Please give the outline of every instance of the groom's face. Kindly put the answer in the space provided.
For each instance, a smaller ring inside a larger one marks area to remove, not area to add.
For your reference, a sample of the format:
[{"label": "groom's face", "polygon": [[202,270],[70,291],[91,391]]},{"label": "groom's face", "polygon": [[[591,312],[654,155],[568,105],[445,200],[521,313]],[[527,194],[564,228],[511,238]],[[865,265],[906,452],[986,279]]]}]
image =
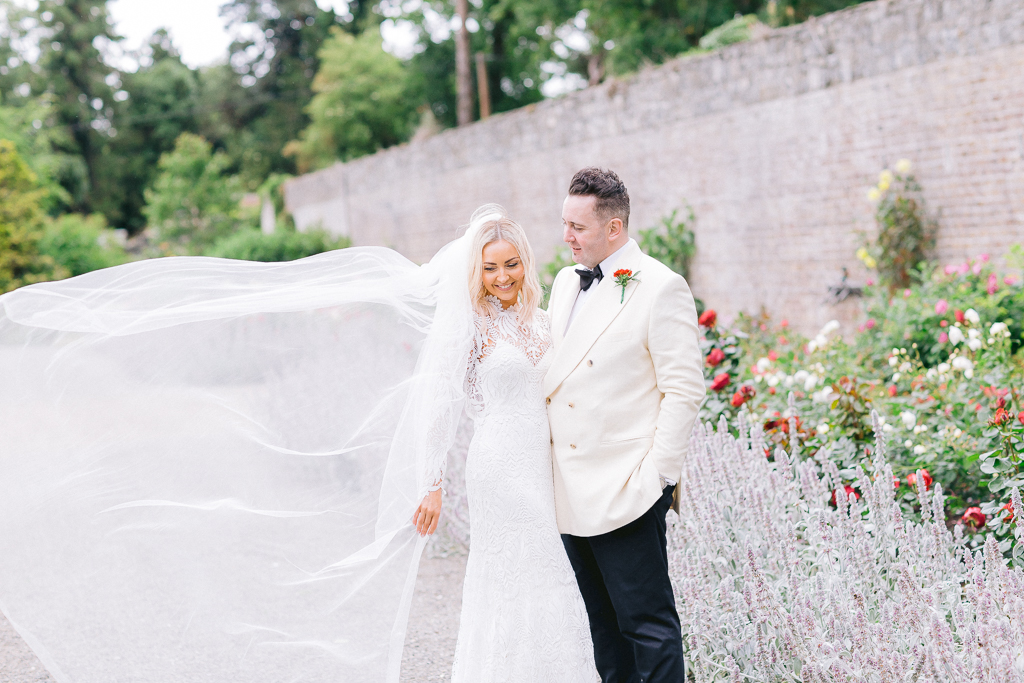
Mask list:
[{"label": "groom's face", "polygon": [[609,221],[602,220],[595,211],[596,197],[592,196],[570,195],[564,200],[562,213],[563,231],[563,239],[571,249],[573,261],[588,268],[592,268],[609,256],[611,244],[609,230]]}]

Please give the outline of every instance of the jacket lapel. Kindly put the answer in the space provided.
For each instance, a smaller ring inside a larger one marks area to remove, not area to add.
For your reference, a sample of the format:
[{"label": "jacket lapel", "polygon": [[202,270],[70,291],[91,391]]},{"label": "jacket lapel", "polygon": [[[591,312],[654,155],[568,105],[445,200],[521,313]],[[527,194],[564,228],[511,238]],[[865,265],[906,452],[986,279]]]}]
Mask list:
[{"label": "jacket lapel", "polygon": [[[584,304],[568,331],[562,336],[577,290],[573,287],[566,287],[567,295],[560,298],[558,314],[552,316],[553,332],[557,337],[554,358],[544,380],[543,390],[546,397],[553,393],[564,380],[582,360],[599,337],[615,318],[625,307],[638,287],[642,285],[643,274],[639,273],[639,281],[630,282],[626,287],[624,302],[622,298],[622,290],[609,272],[602,280]],[[617,266],[637,273],[642,254],[636,242],[630,240]],[[573,296],[567,296],[570,290]]]}]

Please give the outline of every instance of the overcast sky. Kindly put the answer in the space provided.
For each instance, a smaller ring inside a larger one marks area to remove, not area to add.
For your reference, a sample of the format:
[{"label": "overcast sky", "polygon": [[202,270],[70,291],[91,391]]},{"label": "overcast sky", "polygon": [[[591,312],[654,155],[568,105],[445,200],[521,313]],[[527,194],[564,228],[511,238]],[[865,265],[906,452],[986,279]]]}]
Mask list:
[{"label": "overcast sky", "polygon": [[[130,50],[139,47],[157,29],[162,27],[168,30],[185,63],[193,67],[208,65],[226,58],[228,46],[231,40],[225,28],[224,21],[219,15],[219,8],[226,0],[112,0],[108,6],[111,18],[118,33],[125,37],[124,48]],[[335,7],[341,12],[346,6],[345,0],[317,0],[317,4],[325,9]]]}]

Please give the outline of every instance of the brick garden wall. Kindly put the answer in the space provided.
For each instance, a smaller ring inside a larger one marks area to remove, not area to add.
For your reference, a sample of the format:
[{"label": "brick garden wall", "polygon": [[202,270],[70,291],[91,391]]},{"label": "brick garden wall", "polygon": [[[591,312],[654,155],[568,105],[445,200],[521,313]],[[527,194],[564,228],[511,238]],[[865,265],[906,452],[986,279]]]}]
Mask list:
[{"label": "brick garden wall", "polygon": [[940,217],[939,258],[953,261],[985,252],[1001,256],[1010,244],[1024,242],[1024,0],[876,0],[710,54],[687,58],[598,86],[295,179],[286,186],[287,203],[301,229],[317,224],[352,237],[356,245],[387,245],[421,262],[452,237],[479,203],[500,202],[526,227],[541,261],[548,260],[561,239],[560,208],[570,176],[581,166],[596,165],[615,169],[631,190],[633,228],[651,227],[664,213],[689,203],[695,211],[698,252],[689,281],[696,294],[725,315],[764,308],[809,332],[834,316],[848,322],[856,315],[856,303],[834,306],[826,303],[827,288],[839,281],[844,265],[855,282],[866,277],[854,256],[860,232],[873,229],[872,210],[864,195],[882,167],[904,157],[912,160],[930,207]]}]

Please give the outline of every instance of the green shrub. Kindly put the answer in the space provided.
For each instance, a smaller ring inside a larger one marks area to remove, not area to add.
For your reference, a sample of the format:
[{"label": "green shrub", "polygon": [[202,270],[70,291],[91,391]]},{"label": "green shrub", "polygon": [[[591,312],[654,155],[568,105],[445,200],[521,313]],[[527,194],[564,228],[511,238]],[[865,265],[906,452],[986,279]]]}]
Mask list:
[{"label": "green shrub", "polygon": [[52,258],[54,262],[68,271],[71,277],[127,262],[129,258],[116,239],[113,231],[108,229],[105,218],[100,214],[85,216],[78,214],[67,214],[48,221],[39,244],[40,252]]},{"label": "green shrub", "polygon": [[245,229],[218,241],[206,251],[206,255],[234,259],[267,262],[289,261],[336,249],[351,247],[351,241],[346,237],[335,237],[322,230],[315,230],[307,232],[297,232],[281,230],[269,235],[254,229]]},{"label": "green shrub", "polygon": [[24,285],[64,277],[68,274],[48,256],[40,252],[39,245],[43,229],[43,214],[40,203],[47,192],[38,186],[37,178],[16,150],[13,142],[0,139],[0,293],[7,292]]},{"label": "green shrub", "polygon": [[696,253],[695,236],[691,228],[695,221],[693,210],[688,207],[686,219],[677,219],[678,211],[674,211],[661,219],[660,224],[653,228],[639,231],[639,244],[642,250],[650,256],[660,261],[677,273],[688,278],[690,261]]}]

